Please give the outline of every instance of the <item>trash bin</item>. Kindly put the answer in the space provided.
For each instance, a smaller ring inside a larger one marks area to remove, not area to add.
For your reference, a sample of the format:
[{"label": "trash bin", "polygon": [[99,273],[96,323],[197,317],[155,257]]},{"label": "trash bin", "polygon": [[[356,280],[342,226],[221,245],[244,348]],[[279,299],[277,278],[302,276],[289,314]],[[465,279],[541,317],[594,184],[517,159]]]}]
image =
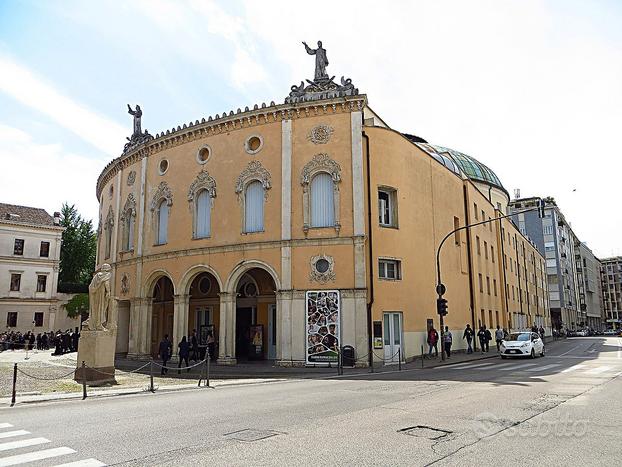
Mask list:
[{"label": "trash bin", "polygon": [[347,367],[355,367],[355,348],[349,345],[341,347],[342,366]]}]

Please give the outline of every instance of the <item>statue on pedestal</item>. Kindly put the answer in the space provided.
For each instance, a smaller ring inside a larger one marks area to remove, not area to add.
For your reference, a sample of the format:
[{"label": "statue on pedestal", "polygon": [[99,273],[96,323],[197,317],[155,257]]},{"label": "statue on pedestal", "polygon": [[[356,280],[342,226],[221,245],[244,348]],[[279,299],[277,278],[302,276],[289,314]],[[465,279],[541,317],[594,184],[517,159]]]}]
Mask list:
[{"label": "statue on pedestal", "polygon": [[326,67],[329,63],[327,59],[326,50],[322,46],[322,41],[317,41],[318,49],[311,49],[303,40],[303,44],[306,50],[309,55],[315,55],[315,81],[325,80],[329,78],[326,72]]},{"label": "statue on pedestal", "polygon": [[110,320],[111,301],[110,294],[111,266],[107,263],[102,265],[99,271],[95,273],[89,287],[89,318],[83,324],[83,329],[85,326],[88,330],[95,331],[106,331]]}]

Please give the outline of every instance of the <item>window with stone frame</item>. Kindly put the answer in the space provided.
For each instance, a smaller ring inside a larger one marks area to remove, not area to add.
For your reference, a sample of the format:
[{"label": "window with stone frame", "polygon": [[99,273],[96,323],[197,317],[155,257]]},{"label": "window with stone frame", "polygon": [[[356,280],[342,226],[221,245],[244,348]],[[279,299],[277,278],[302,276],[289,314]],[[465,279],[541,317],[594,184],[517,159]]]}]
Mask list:
[{"label": "window with stone frame", "polygon": [[47,279],[47,275],[38,275],[37,278],[37,292],[44,292],[46,291]]},{"label": "window with stone frame", "polygon": [[24,239],[15,239],[14,244],[14,250],[13,254],[16,255],[23,255],[24,249]]},{"label": "window with stone frame", "polygon": [[21,281],[21,274],[17,273],[13,273],[11,274],[10,287],[10,291],[20,291]]},{"label": "window with stone frame", "polygon": [[40,244],[40,257],[49,257],[50,242],[48,242],[42,241]]},{"label": "window with stone frame", "polygon": [[8,312],[7,315],[7,327],[17,327],[17,312]]},{"label": "window with stone frame", "polygon": [[378,263],[379,273],[379,278],[383,279],[392,280],[401,280],[401,260],[385,259],[379,259]]},{"label": "window with stone frame", "polygon": [[341,227],[340,220],[340,198],[339,185],[341,181],[341,169],[338,163],[330,158],[328,154],[316,154],[303,168],[300,180],[303,190],[303,230],[306,234],[310,228],[316,228],[333,227],[338,233]]},{"label": "window with stone frame", "polygon": [[382,187],[378,189],[379,224],[384,227],[397,227],[397,190],[387,187]]},{"label": "window with stone frame", "polygon": [[211,177],[207,171],[201,170],[189,188],[187,199],[189,203],[190,209],[193,214],[193,224],[192,237],[196,239],[211,237],[211,214],[216,196],[216,183],[213,177]]},{"label": "window with stone frame", "polygon": [[44,321],[44,313],[42,312],[35,312],[34,315],[34,326],[37,327],[43,327]]}]

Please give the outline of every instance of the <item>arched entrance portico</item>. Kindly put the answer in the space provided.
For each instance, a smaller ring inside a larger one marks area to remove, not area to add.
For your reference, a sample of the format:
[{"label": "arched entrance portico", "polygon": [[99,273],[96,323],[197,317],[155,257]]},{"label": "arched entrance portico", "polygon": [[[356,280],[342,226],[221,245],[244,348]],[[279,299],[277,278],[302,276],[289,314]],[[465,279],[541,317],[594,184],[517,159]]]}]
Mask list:
[{"label": "arched entrance portico", "polygon": [[[214,344],[210,351],[212,358],[216,358],[217,354],[217,349],[218,337],[220,330],[220,287],[219,282],[215,276],[209,272],[203,272],[197,273],[190,284],[189,291],[188,323],[186,332],[192,347],[195,332],[199,351],[197,357],[200,359],[204,357],[208,344],[210,335],[212,336]],[[196,357],[192,352],[191,357]]]},{"label": "arched entrance portico", "polygon": [[174,287],[172,281],[166,276],[161,276],[155,283],[151,297],[153,298],[151,310],[151,328],[150,351],[151,356],[157,357],[159,343],[166,334],[172,342],[173,338],[174,322]]}]

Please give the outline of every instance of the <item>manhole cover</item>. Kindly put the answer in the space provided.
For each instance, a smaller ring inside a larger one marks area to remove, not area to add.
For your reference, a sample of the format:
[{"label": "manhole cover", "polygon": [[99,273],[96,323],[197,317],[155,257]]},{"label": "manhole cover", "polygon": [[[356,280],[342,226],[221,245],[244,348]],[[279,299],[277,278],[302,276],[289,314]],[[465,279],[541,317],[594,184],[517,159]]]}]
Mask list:
[{"label": "manhole cover", "polygon": [[246,429],[234,432],[223,435],[228,438],[246,442],[251,442],[260,440],[275,436],[282,433],[268,430]]},{"label": "manhole cover", "polygon": [[398,430],[398,432],[402,432],[407,435],[416,437],[425,438],[431,440],[437,440],[448,435],[452,433],[452,431],[445,430],[431,427],[427,426],[418,425],[418,426],[409,427]]}]

